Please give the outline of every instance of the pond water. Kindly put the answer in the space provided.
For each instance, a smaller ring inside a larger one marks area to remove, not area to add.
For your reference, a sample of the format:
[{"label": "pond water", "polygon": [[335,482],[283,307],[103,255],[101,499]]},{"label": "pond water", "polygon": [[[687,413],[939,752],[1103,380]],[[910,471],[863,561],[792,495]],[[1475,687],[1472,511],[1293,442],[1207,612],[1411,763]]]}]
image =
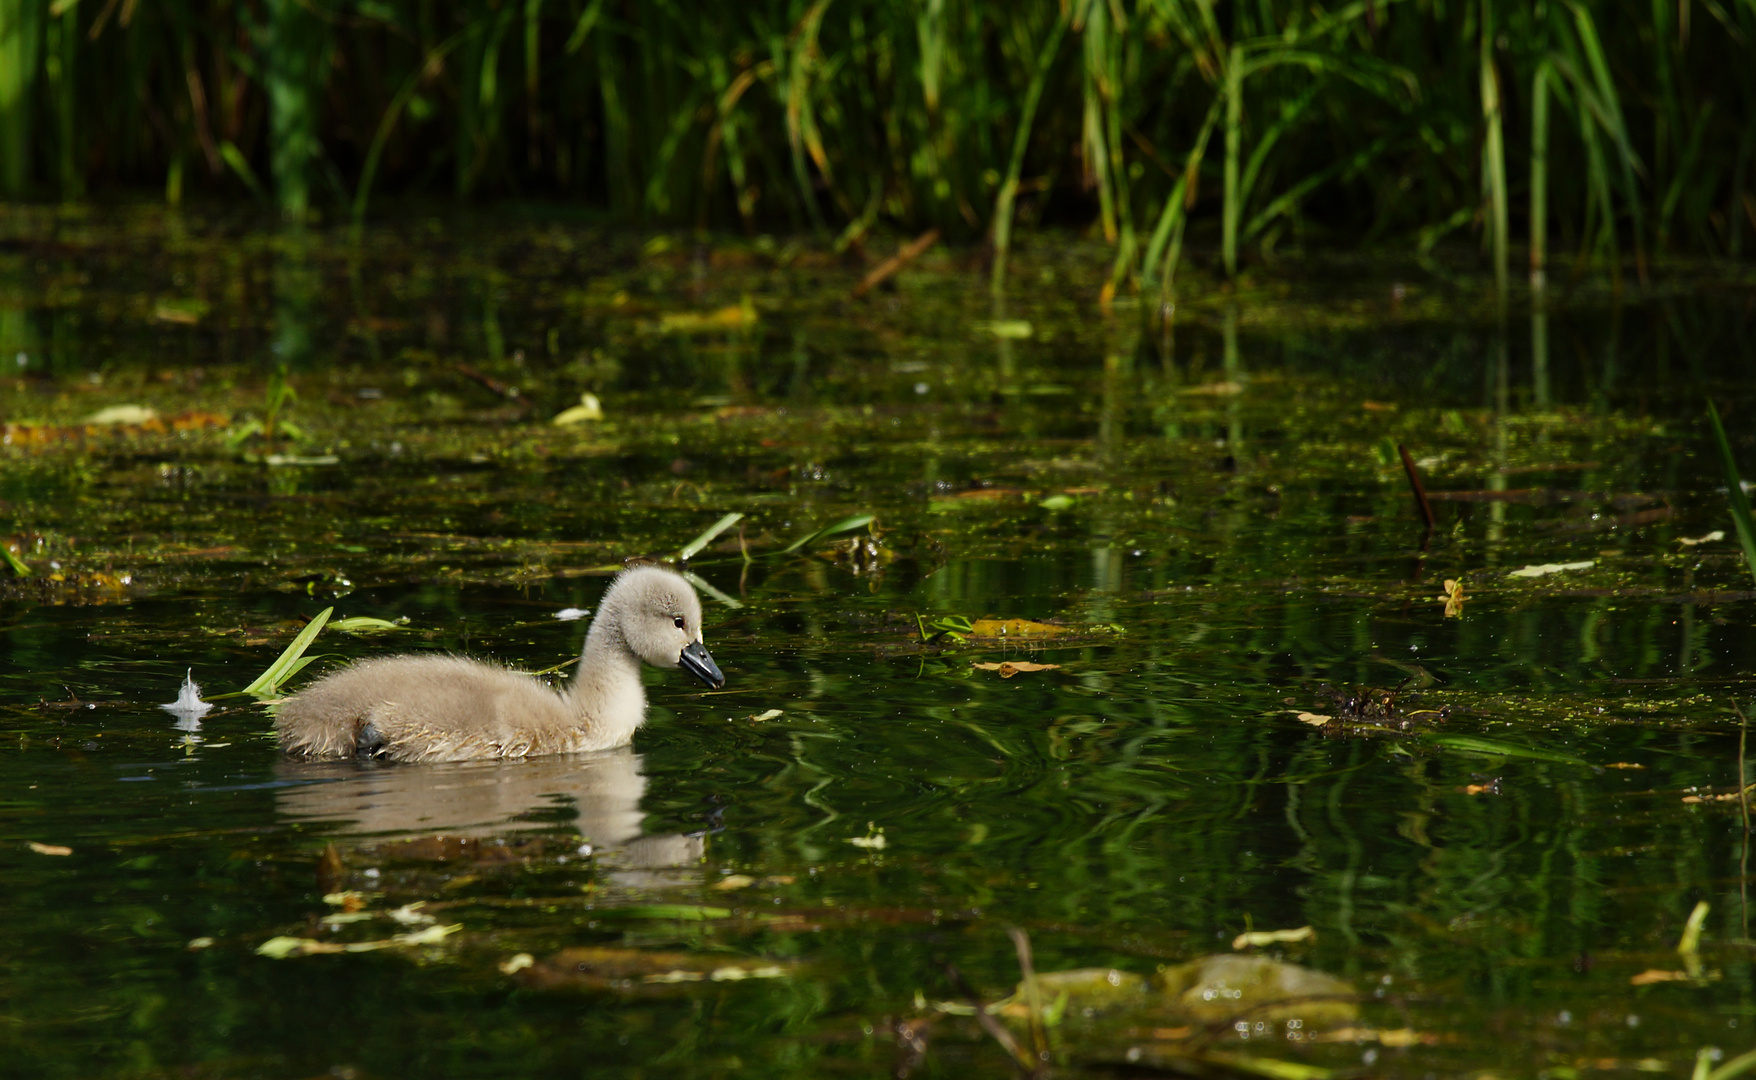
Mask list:
[{"label": "pond water", "polygon": [[[1021,250],[1006,305],[991,302],[978,253],[933,252],[860,301],[847,298],[867,266],[822,244],[640,236],[515,214],[442,226],[413,215],[351,252],[340,235],[275,236],[240,218],[11,209],[0,221],[0,529],[30,573],[0,583],[0,1055],[10,1076],[1013,1076],[1040,1047],[1055,1075],[1482,1076],[1685,1075],[1756,1047],[1738,714],[1756,659],[1751,577],[1738,552],[1703,408],[1714,397],[1750,470],[1753,283],[1724,268],[1668,267],[1650,284],[1560,286],[1546,315],[1515,304],[1502,330],[1478,280],[1443,267],[1306,258],[1229,292],[1194,277],[1166,336],[1128,305],[1097,310],[1108,250],[1067,236]],[[667,558],[727,512],[746,516],[693,559],[724,691],[651,671],[651,717],[630,751],[502,764],[387,767],[283,760],[264,705],[236,696],[319,611],[405,622],[383,633],[322,631],[316,666],[399,650],[455,650],[541,671],[577,657],[582,621],[626,558]],[[1425,535],[1395,446],[1402,443],[1431,491],[1437,528]],[[216,700],[199,720],[166,712],[187,672]],[[871,524],[784,551],[819,527],[869,514]],[[551,424],[588,393],[603,419]],[[1021,944],[1042,979],[1021,990]],[[1306,929],[1254,947],[1239,934]]]}]

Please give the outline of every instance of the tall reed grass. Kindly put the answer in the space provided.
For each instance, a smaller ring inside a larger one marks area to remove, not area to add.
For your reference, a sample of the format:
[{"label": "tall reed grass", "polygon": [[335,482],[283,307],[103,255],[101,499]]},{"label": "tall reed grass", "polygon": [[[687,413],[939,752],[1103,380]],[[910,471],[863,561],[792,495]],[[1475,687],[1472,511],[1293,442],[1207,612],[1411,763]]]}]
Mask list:
[{"label": "tall reed grass", "polygon": [[674,0],[0,0],[0,195],[77,198],[129,189],[271,200],[293,218],[325,206],[363,221],[377,199],[406,192],[456,198],[544,198],[596,205],[629,222],[714,228],[804,230],[850,245],[878,224],[992,243],[998,289],[1016,231],[1047,221],[1088,226],[1116,248],[1111,288],[1168,287],[1191,227],[1211,236],[1228,274],[1285,243],[1327,238],[1431,246],[1452,234],[1476,236],[1499,281],[1507,281],[1513,243],[1526,244],[1533,283],[1545,281],[1550,257],[1643,273],[1652,253],[1742,254],[1756,206],[1746,187],[1756,146],[1756,0],[1318,0],[755,0],[735,4]]}]

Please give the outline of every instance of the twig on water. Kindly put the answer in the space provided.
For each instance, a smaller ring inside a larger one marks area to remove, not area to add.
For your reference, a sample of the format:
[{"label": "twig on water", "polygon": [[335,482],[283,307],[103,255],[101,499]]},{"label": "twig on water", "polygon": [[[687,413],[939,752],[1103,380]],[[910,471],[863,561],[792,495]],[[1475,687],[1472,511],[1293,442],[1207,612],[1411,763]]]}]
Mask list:
[{"label": "twig on water", "polygon": [[1426,529],[1430,532],[1435,528],[1435,518],[1426,493],[1415,464],[1405,445],[1398,443],[1397,448],[1418,507],[1424,520]]},{"label": "twig on water", "polygon": [[1749,794],[1746,775],[1746,750],[1748,727],[1748,716],[1734,700],[1733,706],[1740,720],[1740,732],[1738,766],[1739,770],[1739,800],[1743,830],[1740,860],[1740,904],[1742,920],[1742,938],[1749,940],[1748,886],[1748,863],[1750,840]]},{"label": "twig on water", "polygon": [[873,268],[851,293],[852,299],[858,299],[883,282],[893,276],[926,251],[941,238],[938,226],[929,229],[903,248],[895,255]]},{"label": "twig on water", "polygon": [[1037,1063],[1033,1062],[1029,1053],[1021,1047],[1011,1033],[988,1012],[988,1006],[966,981],[956,966],[948,964],[946,968],[947,977],[953,986],[974,1008],[976,1020],[983,1030],[1001,1046],[1024,1076],[1034,1078],[1038,1075]]},{"label": "twig on water", "polygon": [[1040,991],[1035,974],[1031,945],[1027,933],[1022,929],[1016,927],[1007,929],[1018,956],[1029,1015],[1028,1028],[1038,1061],[1046,1060],[1049,1049],[1043,1018],[1043,1009]]}]

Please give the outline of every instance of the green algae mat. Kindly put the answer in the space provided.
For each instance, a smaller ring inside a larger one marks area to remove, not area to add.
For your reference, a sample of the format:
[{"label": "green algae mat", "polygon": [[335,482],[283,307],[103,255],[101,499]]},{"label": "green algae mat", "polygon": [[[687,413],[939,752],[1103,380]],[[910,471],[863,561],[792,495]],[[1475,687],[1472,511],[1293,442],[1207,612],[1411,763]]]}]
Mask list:
[{"label": "green algae mat", "polygon": [[[1705,411],[1716,402],[1744,473],[1756,475],[1755,284],[1724,268],[1660,267],[1646,284],[1579,283],[1499,316],[1477,279],[1437,266],[1309,258],[1224,290],[1193,276],[1173,309],[1127,297],[1100,311],[1106,252],[1070,237],[1017,251],[1018,292],[993,302],[978,252],[930,251],[856,300],[868,263],[808,241],[628,235],[524,215],[446,225],[411,217],[352,248],[324,232],[289,238],[223,218],[9,211],[0,234],[0,583],[0,1072],[23,1077],[1536,1077],[1741,1075],[1756,1038],[1744,720],[1756,698],[1756,605]],[[503,763],[397,767],[283,760],[270,734],[273,695],[349,659],[402,651],[456,651],[563,678],[609,576],[631,559],[665,560],[695,576],[724,691],[650,672],[651,717],[630,751]],[[242,695],[326,611],[300,658]]]}]

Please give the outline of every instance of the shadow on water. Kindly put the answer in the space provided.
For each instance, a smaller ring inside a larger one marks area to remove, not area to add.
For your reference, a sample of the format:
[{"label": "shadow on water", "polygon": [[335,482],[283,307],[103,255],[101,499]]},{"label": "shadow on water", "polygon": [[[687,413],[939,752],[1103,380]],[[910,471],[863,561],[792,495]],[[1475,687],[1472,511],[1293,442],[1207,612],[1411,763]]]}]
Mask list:
[{"label": "shadow on water", "polygon": [[[1004,300],[957,254],[932,251],[860,302],[845,299],[866,269],[804,244],[638,238],[508,218],[452,233],[411,218],[351,250],[319,230],[295,242],[188,215],[173,229],[151,217],[7,219],[0,254],[0,532],[29,574],[0,579],[0,870],[13,930],[0,950],[0,1059],[38,1076],[577,1075],[582,1060],[611,1075],[1012,1075],[1040,1047],[1064,1075],[1181,1069],[1215,1075],[1583,1075],[1594,1069],[1688,1073],[1703,1049],[1734,1056],[1754,1043],[1736,714],[1756,679],[1749,579],[1731,532],[1701,405],[1712,394],[1750,468],[1750,284],[1686,266],[1621,299],[1586,282],[1500,315],[1473,280],[1338,258],[1224,292],[1182,275],[1173,320],[1095,311],[1108,250],[1071,241],[1016,246]],[[223,697],[203,716],[165,713],[187,671],[213,694],[242,687],[322,608],[398,623],[379,634],[323,630],[318,667],[397,650],[458,650],[538,671],[575,659],[585,610],[627,557],[667,557],[728,512],[746,515],[694,556],[723,693],[652,672],[652,718],[630,751],[516,763],[398,768],[282,761],[262,707]],[[1424,478],[1436,525],[1423,541],[1397,446]],[[786,549],[822,525],[868,513],[873,527]],[[1699,943],[1678,951],[1700,902]]]}]

